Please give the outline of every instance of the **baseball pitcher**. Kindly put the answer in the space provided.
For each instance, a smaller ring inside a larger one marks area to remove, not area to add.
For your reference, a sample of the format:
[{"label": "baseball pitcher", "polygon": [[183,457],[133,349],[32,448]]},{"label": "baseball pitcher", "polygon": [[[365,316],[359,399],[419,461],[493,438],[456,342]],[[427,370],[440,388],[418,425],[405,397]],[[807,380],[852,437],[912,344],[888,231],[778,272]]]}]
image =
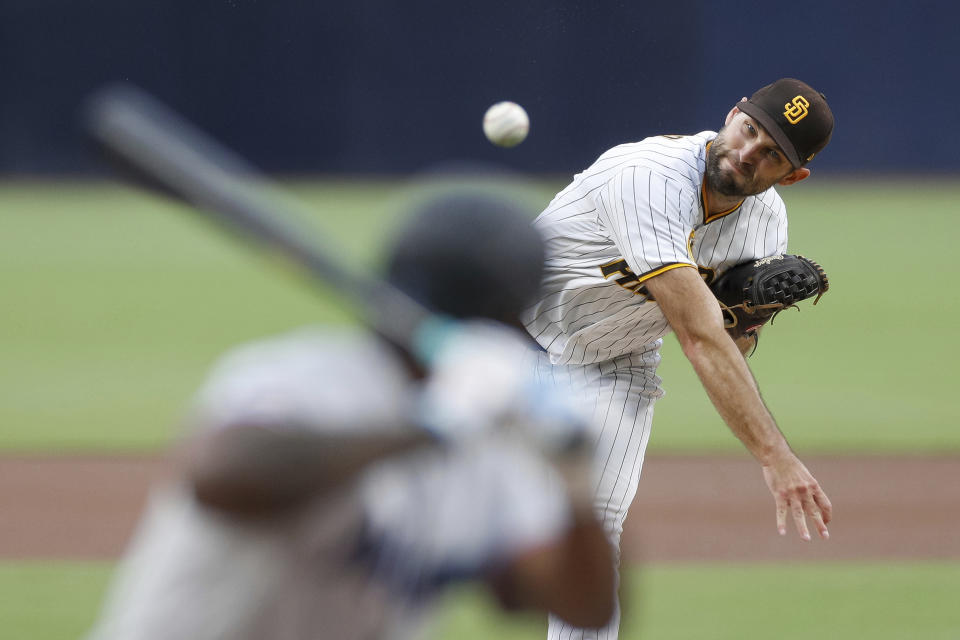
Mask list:
[{"label": "baseball pitcher", "polygon": [[[827,288],[822,272],[791,256],[789,267],[774,274],[763,272],[774,263],[760,259],[787,253],[787,209],[774,187],[795,184],[811,175],[807,165],[829,143],[834,118],[823,95],[798,79],[783,78],[742,99],[729,111],[720,132],[659,136],[609,149],[559,193],[534,223],[547,242],[546,272],[537,301],[522,316],[526,328],[542,348],[540,375],[579,387],[583,400],[594,412],[596,427],[596,507],[613,542],[618,544],[627,510],[635,495],[656,401],[663,393],[657,371],[663,337],[673,330],[721,417],[757,460],[775,500],[777,529],[784,535],[789,515],[803,539],[809,539],[807,518],[825,539],[832,505],[818,483],[791,450],[761,398],[743,354],[756,345],[758,323],[746,318],[736,330],[732,313],[725,314],[708,284],[736,265],[756,263],[751,273],[738,275],[737,300],[724,303],[755,313],[781,308]],[[554,618],[547,632],[551,640],[587,637],[616,638],[618,620],[600,632],[574,629]],[[755,282],[769,284],[769,295],[752,301],[745,297]]]}]

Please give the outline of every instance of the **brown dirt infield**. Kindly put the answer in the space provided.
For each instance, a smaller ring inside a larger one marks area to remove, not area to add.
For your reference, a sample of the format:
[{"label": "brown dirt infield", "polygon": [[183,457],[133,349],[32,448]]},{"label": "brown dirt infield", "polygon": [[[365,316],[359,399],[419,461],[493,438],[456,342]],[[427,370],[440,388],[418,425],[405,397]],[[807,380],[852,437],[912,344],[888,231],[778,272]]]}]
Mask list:
[{"label": "brown dirt infield", "polygon": [[[625,562],[729,561],[734,562],[861,559],[960,559],[960,457],[809,457],[805,461],[829,494],[835,509],[830,541],[802,542],[792,529],[785,538],[775,534],[773,503],[754,461],[744,456],[648,456],[637,496],[624,536]],[[161,456],[12,456],[0,457],[0,559],[112,559],[118,557],[132,531],[151,483],[169,472],[169,463]]]}]

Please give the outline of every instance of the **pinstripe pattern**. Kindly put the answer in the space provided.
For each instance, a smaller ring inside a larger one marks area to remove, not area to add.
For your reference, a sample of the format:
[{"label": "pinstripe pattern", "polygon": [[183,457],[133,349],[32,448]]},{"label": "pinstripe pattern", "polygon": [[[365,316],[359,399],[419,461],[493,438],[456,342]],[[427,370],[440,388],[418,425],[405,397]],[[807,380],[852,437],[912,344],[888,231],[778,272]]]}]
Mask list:
[{"label": "pinstripe pattern", "polygon": [[[662,397],[659,378],[654,374],[660,358],[657,348],[646,352],[624,355],[604,362],[585,365],[552,365],[546,353],[540,353],[537,368],[539,379],[568,388],[589,408],[593,416],[594,440],[597,457],[594,469],[595,495],[595,508],[613,546],[617,551],[629,504],[636,492],[645,449],[648,442],[655,398]],[[548,637],[552,640],[581,638],[611,640],[616,638],[619,625],[619,607],[614,618],[606,628],[599,630],[577,629],[555,617],[550,617]],[[619,550],[615,556],[619,563]]]},{"label": "pinstripe pattern", "polygon": [[[617,549],[627,511],[636,492],[656,400],[663,395],[656,372],[662,338],[671,330],[657,303],[648,299],[643,281],[671,268],[700,267],[718,274],[736,264],[787,251],[786,207],[774,189],[746,198],[738,208],[707,223],[700,195],[708,143],[717,134],[707,131],[691,136],[656,137],[611,148],[559,193],[534,223],[546,240],[547,253],[545,274],[538,299],[523,315],[525,327],[544,349],[537,366],[539,376],[573,388],[594,417],[596,452],[596,510]],[[576,629],[551,616],[548,631],[548,640],[617,639],[619,613],[607,628],[596,630]]]},{"label": "pinstripe pattern", "polygon": [[[786,251],[787,224],[784,203],[773,189],[746,199],[738,209],[705,225],[700,195],[707,144],[715,135],[712,131],[695,135],[675,138],[657,137],[618,146],[608,151],[560,192],[534,223],[547,241],[546,273],[538,302],[526,311],[524,318],[527,328],[558,364],[582,364],[604,361],[621,354],[647,348],[669,332],[669,327],[656,304],[647,303],[643,290],[628,289],[601,273],[599,266],[623,259],[637,281],[669,264],[707,267],[718,273],[738,263]],[[687,246],[692,236],[692,255]]]}]

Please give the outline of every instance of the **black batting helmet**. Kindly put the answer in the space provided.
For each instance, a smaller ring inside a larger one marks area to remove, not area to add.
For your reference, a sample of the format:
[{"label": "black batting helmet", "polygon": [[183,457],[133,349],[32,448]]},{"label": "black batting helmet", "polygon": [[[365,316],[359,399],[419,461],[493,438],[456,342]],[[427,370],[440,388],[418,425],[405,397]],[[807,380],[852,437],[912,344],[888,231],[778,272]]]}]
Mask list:
[{"label": "black batting helmet", "polygon": [[460,190],[431,197],[415,209],[388,249],[386,276],[389,282],[432,310],[458,318],[477,317],[513,322],[538,289],[543,270],[544,248],[541,236],[531,227],[532,213],[511,199],[483,192]]}]

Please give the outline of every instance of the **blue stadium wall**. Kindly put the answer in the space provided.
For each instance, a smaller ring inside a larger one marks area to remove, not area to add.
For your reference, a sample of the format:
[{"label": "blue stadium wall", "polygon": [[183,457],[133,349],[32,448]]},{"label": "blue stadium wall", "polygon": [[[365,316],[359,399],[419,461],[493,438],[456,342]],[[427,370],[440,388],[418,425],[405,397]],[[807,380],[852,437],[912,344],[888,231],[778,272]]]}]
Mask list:
[{"label": "blue stadium wall", "polygon": [[[582,167],[610,145],[659,133],[683,133],[718,128],[727,110],[742,96],[780,76],[799,76],[826,93],[838,122],[832,146],[814,164],[829,172],[957,172],[960,166],[956,145],[960,102],[957,46],[960,2],[798,1],[747,2],[672,1],[550,2],[539,0],[444,2],[229,0],[208,1],[76,0],[0,0],[0,171],[8,175],[57,174],[95,170],[76,124],[76,110],[85,95],[105,82],[128,81],[150,90],[271,172],[390,174],[421,170],[445,161],[498,162],[523,171],[566,174]],[[503,98],[521,102],[531,114],[532,130],[526,143],[507,152],[484,141],[479,124],[485,107]]]}]

